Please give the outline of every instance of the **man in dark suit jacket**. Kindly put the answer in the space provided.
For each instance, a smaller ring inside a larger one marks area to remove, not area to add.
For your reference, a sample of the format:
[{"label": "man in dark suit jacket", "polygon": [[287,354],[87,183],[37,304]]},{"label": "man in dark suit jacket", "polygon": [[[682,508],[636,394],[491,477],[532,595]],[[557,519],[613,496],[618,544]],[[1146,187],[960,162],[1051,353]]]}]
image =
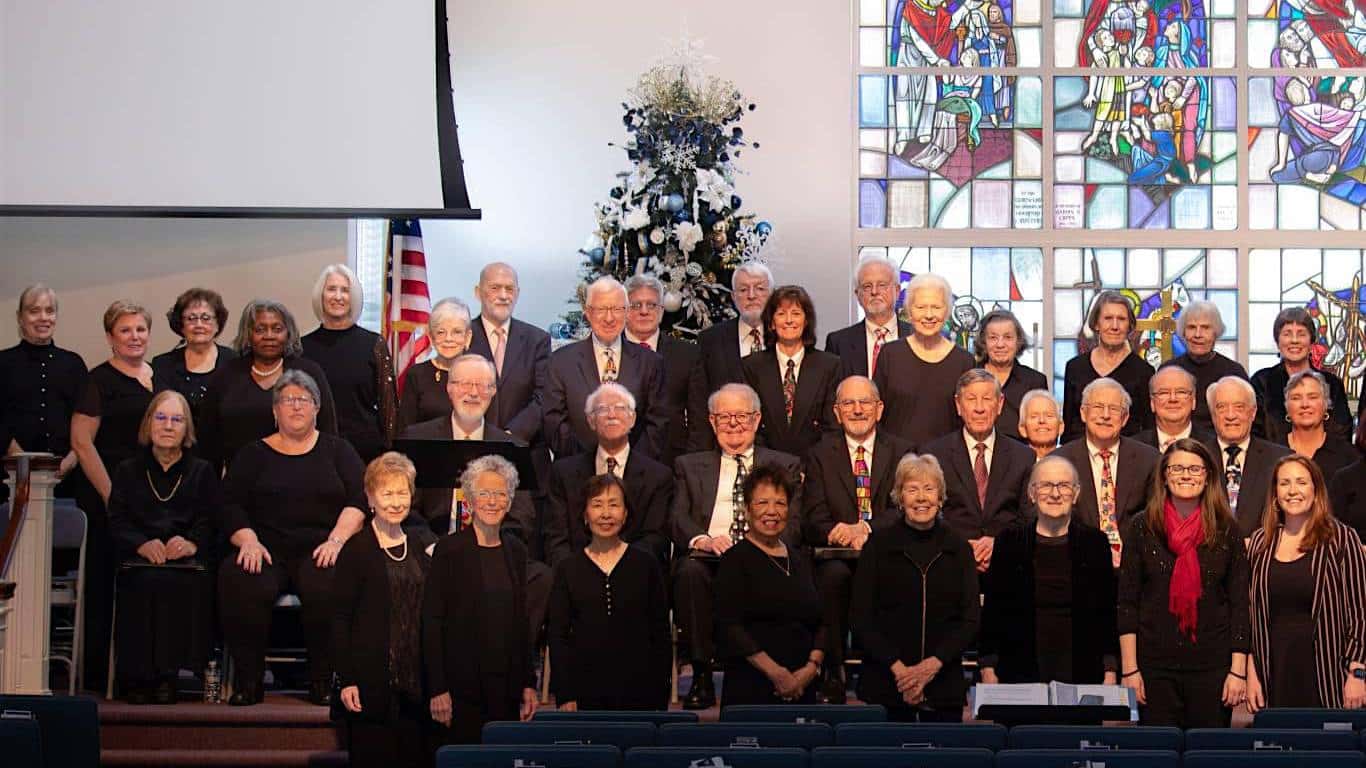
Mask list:
[{"label": "man in dark suit jacket", "polygon": [[598,446],[594,453],[580,453],[554,461],[548,483],[547,504],[544,534],[547,558],[552,568],[589,544],[591,537],[584,522],[587,501],[585,486],[587,480],[596,475],[611,473],[622,479],[626,492],[627,517],[620,538],[654,555],[662,569],[667,567],[671,541],[667,518],[674,491],[674,476],[668,468],[631,447],[629,437],[635,418],[633,397],[623,386],[606,382],[591,394],[586,405]]},{"label": "man in dark suit jacket", "polygon": [[[1118,568],[1121,543],[1120,533],[1130,517],[1143,513],[1147,502],[1150,480],[1160,458],[1155,448],[1121,436],[1131,405],[1130,398],[1122,385],[1108,377],[1092,381],[1082,392],[1080,411],[1085,428],[1084,436],[1065,444],[1052,453],[1068,459],[1078,471],[1081,487],[1073,512],[1074,518],[1105,532],[1111,543],[1114,568]],[[1107,464],[1113,481],[1114,521],[1103,521],[1100,516],[1105,468]]]},{"label": "man in dark suit jacket", "polygon": [[959,376],[954,401],[965,428],[940,437],[928,444],[924,450],[937,458],[945,475],[946,497],[942,510],[943,520],[972,546],[979,573],[989,568],[995,536],[1012,525],[1026,522],[1030,505],[1027,493],[1028,478],[1035,462],[1035,452],[1017,441],[1004,438],[994,427],[1005,402],[999,382],[992,373],[978,367]]},{"label": "man in dark suit jacket", "polygon": [[1220,478],[1210,480],[1224,483],[1239,532],[1245,540],[1259,527],[1271,482],[1272,470],[1276,461],[1290,452],[1288,448],[1251,435],[1252,426],[1257,418],[1255,389],[1245,380],[1233,374],[1220,379],[1206,392],[1217,435],[1216,461],[1223,470]]},{"label": "man in dark suit jacket", "polygon": [[[698,338],[700,364],[693,369],[689,386],[689,411],[706,415],[709,396],[725,384],[745,382],[740,360],[752,352],[764,348],[761,314],[774,285],[772,272],[762,262],[752,261],[741,265],[732,274],[732,300],[739,317],[716,324],[702,331]],[[716,444],[710,424],[701,417],[690,422],[689,450],[696,451],[715,449]]]},{"label": "man in dark suit jacket", "polygon": [[1155,418],[1155,427],[1143,430],[1135,435],[1134,439],[1149,445],[1163,453],[1166,447],[1176,440],[1189,437],[1203,443],[1213,451],[1218,449],[1214,433],[1192,422],[1198,393],[1195,377],[1182,366],[1168,365],[1159,369],[1149,381],[1150,405]]},{"label": "man in dark suit jacket", "polygon": [[583,310],[592,330],[589,338],[562,347],[551,355],[543,401],[544,411],[543,427],[551,449],[558,458],[594,450],[595,438],[583,407],[589,394],[605,381],[614,381],[625,387],[636,399],[637,411],[641,416],[632,432],[632,444],[652,458],[663,454],[668,415],[664,397],[664,380],[661,357],[623,339],[627,297],[624,286],[613,278],[603,276],[587,287]]},{"label": "man in dark suit jacket", "polygon": [[[853,572],[857,564],[857,554],[874,531],[897,522],[902,514],[890,501],[897,462],[914,447],[896,435],[876,429],[884,408],[874,384],[865,376],[849,376],[836,389],[834,411],[842,432],[824,437],[806,454],[803,493],[804,513],[803,537],[806,545],[829,550],[815,561],[814,574],[824,611],[826,636],[825,655],[818,699],[824,703],[844,703],[846,696],[846,680],[843,668]],[[860,461],[867,472],[866,489],[860,495],[859,482]]]},{"label": "man in dark suit jacket", "polygon": [[668,417],[665,446],[659,461],[670,468],[674,458],[688,451],[688,434],[692,420],[705,417],[704,413],[694,414],[690,409],[689,394],[690,378],[700,359],[698,345],[661,332],[663,285],[656,277],[642,274],[634,276],[627,281],[628,303],[625,335],[626,339],[660,355],[663,359],[665,401]]},{"label": "man in dark suit jacket", "polygon": [[[794,480],[800,478],[801,466],[796,457],[754,445],[761,414],[758,396],[745,384],[726,384],[710,397],[709,419],[715,431],[719,449],[682,455],[675,460],[676,487],[671,512],[675,552],[674,580],[678,623],[688,644],[693,671],[693,684],[683,703],[686,709],[706,709],[716,703],[711,671],[714,653],[712,581],[721,555],[732,546],[736,510],[741,503],[734,493],[741,483],[741,476],[757,465],[777,465],[785,469]],[[801,492],[789,505],[789,542],[795,546],[801,515]]]},{"label": "man in dark suit jacket", "polygon": [[871,257],[860,262],[855,274],[854,293],[864,313],[864,319],[845,328],[830,332],[825,341],[825,350],[840,357],[844,364],[843,374],[871,377],[873,353],[879,342],[884,345],[911,334],[911,325],[895,317],[895,301],[900,289],[898,270],[890,261],[879,257]]}]

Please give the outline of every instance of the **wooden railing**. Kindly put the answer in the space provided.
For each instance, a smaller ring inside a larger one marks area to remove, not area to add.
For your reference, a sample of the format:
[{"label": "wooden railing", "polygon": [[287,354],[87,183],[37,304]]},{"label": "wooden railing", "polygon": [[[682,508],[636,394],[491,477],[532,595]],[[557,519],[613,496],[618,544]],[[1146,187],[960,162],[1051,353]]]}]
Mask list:
[{"label": "wooden railing", "polygon": [[[10,506],[10,513],[3,536],[0,540],[0,600],[7,600],[14,596],[15,582],[4,580],[20,534],[23,522],[27,515],[29,501],[31,493],[31,456],[20,455],[12,458],[15,463],[16,482]],[[9,466],[10,459],[4,463]]]}]

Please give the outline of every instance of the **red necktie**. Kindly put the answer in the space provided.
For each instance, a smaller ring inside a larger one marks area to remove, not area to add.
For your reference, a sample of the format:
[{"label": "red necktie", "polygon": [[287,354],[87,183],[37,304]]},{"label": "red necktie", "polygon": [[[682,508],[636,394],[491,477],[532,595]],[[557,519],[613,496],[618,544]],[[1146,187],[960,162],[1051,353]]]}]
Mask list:
[{"label": "red necktie", "polygon": [[978,442],[975,447],[976,457],[974,463],[974,475],[977,495],[980,507],[985,511],[985,503],[988,481],[988,472],[985,460],[986,444]]},{"label": "red necktie", "polygon": [[651,351],[653,351],[651,344],[647,341],[642,341],[638,344],[645,349]]},{"label": "red necktie", "polygon": [[872,361],[869,372],[870,377],[875,373],[876,367],[880,353],[885,343],[888,334],[888,330],[884,328],[878,328],[875,332],[875,343],[873,348]]}]

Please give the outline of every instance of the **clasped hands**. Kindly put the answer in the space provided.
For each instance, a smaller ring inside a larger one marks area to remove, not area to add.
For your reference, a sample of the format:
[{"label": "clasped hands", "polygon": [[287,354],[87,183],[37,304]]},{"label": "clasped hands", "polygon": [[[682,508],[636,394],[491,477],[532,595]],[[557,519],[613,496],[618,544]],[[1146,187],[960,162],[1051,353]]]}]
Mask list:
[{"label": "clasped hands", "polygon": [[154,564],[159,565],[172,561],[190,557],[197,553],[197,545],[181,536],[176,535],[163,542],[159,539],[149,539],[137,548],[136,553],[144,559]]},{"label": "clasped hands", "polygon": [[899,692],[907,705],[915,706],[925,701],[924,687],[934,678],[942,668],[942,663],[937,657],[931,656],[912,666],[908,666],[899,660],[894,662],[890,667]]},{"label": "clasped hands", "polygon": [[868,538],[868,531],[863,523],[836,523],[832,528],[827,538],[827,542],[832,546],[852,548],[856,551],[861,551]]},{"label": "clasped hands", "polygon": [[781,700],[789,702],[799,699],[805,690],[814,680],[817,674],[817,669],[814,663],[808,663],[793,672],[778,664],[774,664],[772,668],[765,673],[774,686],[774,692]]}]

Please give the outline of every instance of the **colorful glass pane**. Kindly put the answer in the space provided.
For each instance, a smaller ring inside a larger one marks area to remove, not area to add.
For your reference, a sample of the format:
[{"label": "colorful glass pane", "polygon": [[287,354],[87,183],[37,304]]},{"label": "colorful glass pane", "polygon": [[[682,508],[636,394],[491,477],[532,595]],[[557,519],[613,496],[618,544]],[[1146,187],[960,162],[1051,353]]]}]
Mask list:
[{"label": "colorful glass pane", "polygon": [[1233,67],[1236,58],[1234,29],[1236,9],[1233,0],[1088,0],[1054,0],[1054,61],[1059,66],[1146,67]]},{"label": "colorful glass pane", "polygon": [[1041,47],[1040,0],[859,0],[859,65],[865,67],[974,66],[1010,66],[1033,67],[1039,65]]},{"label": "colorful glass pane", "polygon": [[1254,67],[1319,68],[1366,67],[1366,17],[1351,0],[1248,0],[1248,21],[1247,32],[1249,63]]}]

